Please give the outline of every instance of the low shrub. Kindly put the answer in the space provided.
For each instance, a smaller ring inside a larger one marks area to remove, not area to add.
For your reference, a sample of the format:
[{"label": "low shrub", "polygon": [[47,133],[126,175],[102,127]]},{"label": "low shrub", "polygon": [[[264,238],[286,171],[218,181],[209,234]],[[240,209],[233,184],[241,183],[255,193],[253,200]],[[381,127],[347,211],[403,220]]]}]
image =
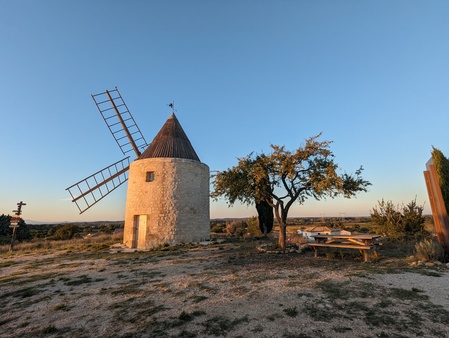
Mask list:
[{"label": "low shrub", "polygon": [[79,227],[77,225],[67,224],[55,231],[53,238],[57,240],[68,240],[73,238],[75,234],[79,233],[80,231]]},{"label": "low shrub", "polygon": [[425,230],[425,219],[423,216],[423,206],[417,204],[416,199],[405,205],[399,205],[395,206],[392,201],[385,201],[382,199],[377,206],[372,209],[371,216],[371,220],[373,224],[378,226],[379,233],[393,241],[399,242],[412,240],[413,241],[422,239],[427,237],[429,235]]},{"label": "low shrub", "polygon": [[442,246],[437,240],[433,239],[426,239],[416,243],[415,246],[415,252],[414,256],[419,260],[432,261],[438,261],[445,262],[445,252]]},{"label": "low shrub", "polygon": [[259,237],[263,236],[263,234],[260,229],[259,225],[259,221],[257,217],[255,216],[251,217],[247,220],[247,233],[252,237]]},{"label": "low shrub", "polygon": [[233,235],[239,237],[243,236],[246,232],[246,223],[242,221],[230,221],[226,222],[226,232],[231,235]]},{"label": "low shrub", "polygon": [[307,239],[304,237],[296,233],[288,233],[287,236],[287,240],[289,244],[305,244],[307,243]]},{"label": "low shrub", "polygon": [[216,233],[223,233],[225,232],[224,225],[220,223],[218,224],[212,225],[211,228],[211,232]]}]

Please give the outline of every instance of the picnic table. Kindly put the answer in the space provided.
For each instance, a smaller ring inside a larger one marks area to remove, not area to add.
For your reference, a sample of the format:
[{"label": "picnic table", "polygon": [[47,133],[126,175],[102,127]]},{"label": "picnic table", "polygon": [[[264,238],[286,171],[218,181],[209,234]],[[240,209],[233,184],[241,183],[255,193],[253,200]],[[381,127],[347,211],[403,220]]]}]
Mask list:
[{"label": "picnic table", "polygon": [[377,258],[377,248],[379,244],[376,240],[382,236],[374,234],[365,234],[343,235],[328,235],[324,234],[322,235],[314,235],[315,243],[309,243],[309,246],[313,247],[315,251],[315,257],[318,257],[318,248],[324,247],[327,248],[352,249],[359,250],[359,252],[363,254],[365,263],[369,260],[369,253],[372,252]]}]

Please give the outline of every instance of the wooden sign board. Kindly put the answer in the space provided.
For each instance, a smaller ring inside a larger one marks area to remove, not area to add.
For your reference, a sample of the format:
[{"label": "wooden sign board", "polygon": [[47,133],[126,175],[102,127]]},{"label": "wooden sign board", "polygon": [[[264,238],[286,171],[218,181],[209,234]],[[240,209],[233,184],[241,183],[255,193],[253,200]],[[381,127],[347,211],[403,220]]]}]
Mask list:
[{"label": "wooden sign board", "polygon": [[432,158],[426,164],[426,171],[424,171],[424,175],[430,203],[434,221],[435,227],[437,234],[438,240],[444,249],[449,255],[449,221],[447,212],[438,180]]}]

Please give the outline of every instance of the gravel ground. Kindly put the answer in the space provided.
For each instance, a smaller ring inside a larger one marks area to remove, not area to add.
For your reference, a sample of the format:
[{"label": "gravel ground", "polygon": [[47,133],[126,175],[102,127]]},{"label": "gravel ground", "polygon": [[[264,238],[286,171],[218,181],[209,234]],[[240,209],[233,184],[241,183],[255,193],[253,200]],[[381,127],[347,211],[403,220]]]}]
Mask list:
[{"label": "gravel ground", "polygon": [[100,252],[76,251],[45,254],[18,254],[0,259],[0,305],[3,309],[0,319],[0,337],[303,337],[449,337],[449,273],[446,267],[411,267],[404,263],[392,269],[381,260],[363,264],[359,256],[349,256],[342,259],[314,258],[312,252],[281,254],[257,253],[256,243],[236,242],[163,251],[133,252],[118,250]]}]

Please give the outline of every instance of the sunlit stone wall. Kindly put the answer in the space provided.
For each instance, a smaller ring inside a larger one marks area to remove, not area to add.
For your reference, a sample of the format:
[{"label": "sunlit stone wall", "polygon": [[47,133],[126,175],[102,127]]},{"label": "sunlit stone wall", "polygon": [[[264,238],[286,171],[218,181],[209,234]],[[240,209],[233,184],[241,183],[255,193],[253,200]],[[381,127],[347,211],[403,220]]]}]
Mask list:
[{"label": "sunlit stone wall", "polygon": [[[135,161],[130,165],[126,206],[124,238],[124,244],[128,247],[136,247],[140,249],[146,249],[168,244],[172,245],[183,243],[195,242],[210,239],[209,188],[209,169],[207,165],[190,159],[166,158],[148,158]],[[146,223],[136,224],[135,218],[140,215],[144,216],[140,218],[146,219]],[[137,231],[136,226],[145,226]],[[136,232],[139,239],[135,241]]]}]

